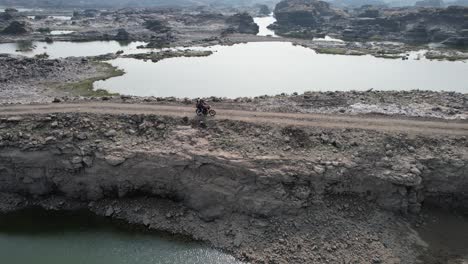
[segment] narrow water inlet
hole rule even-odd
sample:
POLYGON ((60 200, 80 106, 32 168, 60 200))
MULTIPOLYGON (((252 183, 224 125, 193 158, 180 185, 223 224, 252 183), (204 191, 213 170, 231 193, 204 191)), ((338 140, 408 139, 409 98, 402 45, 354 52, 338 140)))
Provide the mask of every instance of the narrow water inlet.
POLYGON ((224 263, 228 264, 241 263, 231 256, 211 248, 205 244, 192 241, 186 238, 172 236, 167 234, 138 230, 120 222, 112 221, 108 218, 100 217, 86 211, 47 211, 42 209, 34 208, 6 214, 0 214, 0 254, 2 258, 2 263, 14 263, 21 264, 32 263, 39 264, 62 263, 77 264, 86 263, 95 264, 110 263, 115 264, 132 263, 136 264, 165 263, 183 264, 188 263, 211 264, 224 263), (29 254, 24 254, 25 250, 29 254))
POLYGON ((268 16, 264 17, 256 17, 255 16, 254 21, 259 27, 259 33, 256 35, 261 36, 265 36, 278 37, 273 30, 271 30, 267 27, 276 22, 276 18, 275 20, 273 13, 268 16))
POLYGON ((427 243, 432 254, 431 256, 421 256, 421 261, 424 263, 440 263, 433 259, 435 256, 439 261, 442 260, 447 261, 447 263, 468 263, 468 216, 460 213, 447 210, 440 207, 428 205, 422 212, 424 223, 416 229, 420 237, 427 243))

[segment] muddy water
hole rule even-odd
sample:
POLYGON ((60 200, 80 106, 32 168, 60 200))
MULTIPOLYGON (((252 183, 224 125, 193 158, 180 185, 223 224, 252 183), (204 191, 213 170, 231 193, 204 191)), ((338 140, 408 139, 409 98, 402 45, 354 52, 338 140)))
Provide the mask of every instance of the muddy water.
POLYGON ((264 42, 258 43, 239 44, 232 46, 218 46, 210 48, 216 53, 208 57, 196 58, 172 58, 155 63, 123 58, 110 61, 114 65, 126 71, 126 75, 95 83, 95 88, 104 89, 117 93, 144 96, 165 96, 188 97, 211 96, 230 97, 253 96, 310 91, 349 90, 366 90, 372 88, 382 90, 409 90, 414 89, 468 92, 468 63, 462 62, 431 61, 424 59, 418 59, 416 54, 409 60, 375 58, 371 56, 353 56, 318 54, 310 49, 282 42, 264 42))
POLYGON ((422 239, 429 245, 429 250, 430 254, 421 257, 421 262, 431 264, 431 263, 468 264, 468 217, 458 213, 450 212, 447 210, 433 207, 424 212, 426 219, 424 224, 419 228, 417 230, 422 239))
POLYGON ((142 233, 144 232, 131 231, 126 227, 104 218, 97 217, 86 213, 52 213, 41 210, 30 210, 6 215, 0 215, 0 249, 1 263, 20 264, 47 264, 56 263, 79 264, 85 263, 90 264, 179 264, 191 263, 196 264, 241 264, 231 256, 210 248, 202 244, 181 239, 175 239, 167 235, 142 233))
MULTIPOLYGON (((62 42, 58 41, 53 43, 39 42, 29 42, 7 43, 0 44, 0 54, 3 53, 30 56, 46 53, 52 58, 56 58, 76 56, 95 56, 110 53, 114 53, 120 50, 128 53, 133 52, 143 52, 136 48, 146 43, 142 42, 136 42, 128 43, 113 41, 103 41, 81 42, 62 42), (30 49, 29 51, 18 51, 21 50, 25 50, 30 49)), ((54 31, 50 33, 56 35, 74 33, 69 31, 54 31)))
POLYGON ((267 28, 270 25, 276 22, 276 20, 273 15, 272 13, 270 16, 264 17, 256 17, 255 16, 254 21, 259 27, 259 33, 256 35, 261 36, 268 36, 277 37, 274 31, 267 28))

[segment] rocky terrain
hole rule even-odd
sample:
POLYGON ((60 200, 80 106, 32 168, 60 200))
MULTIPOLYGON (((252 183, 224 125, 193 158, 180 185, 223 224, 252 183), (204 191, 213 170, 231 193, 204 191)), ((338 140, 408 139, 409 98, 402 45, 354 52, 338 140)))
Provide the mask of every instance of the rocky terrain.
POLYGON ((253 21, 252 16, 246 13, 226 12, 222 13, 193 11, 193 9, 123 9, 105 12, 94 10, 76 11, 69 15, 70 20, 56 19, 47 15, 33 15, 33 19, 28 15, 36 13, 28 13, 13 11, 0 12, 0 31, 2 35, 0 42, 11 42, 19 40, 31 40, 42 41, 46 38, 57 41, 77 41, 108 40, 129 41, 134 40, 165 44, 187 45, 188 43, 235 33, 252 34, 258 34, 258 27, 253 21), (74 33, 63 35, 50 35, 51 31, 61 31, 66 30, 74 33))
POLYGON ((253 20, 252 16, 264 16, 261 5, 243 9, 215 8, 176 8, 172 9, 162 8, 132 8, 106 11, 90 10, 73 11, 61 10, 52 10, 21 12, 10 10, 0 14, 0 43, 22 41, 44 41, 48 43, 55 41, 79 41, 116 40, 121 42, 144 41, 149 48, 208 46, 213 45, 229 45, 246 42, 261 41, 279 41, 290 42, 313 48, 322 53, 357 55, 369 54, 387 58, 401 58, 410 50, 431 49, 431 59, 463 60, 468 58, 466 51, 456 50, 465 47, 466 27, 464 20, 467 8, 453 7, 442 9, 385 9, 374 7, 365 7, 346 11, 336 8, 325 2, 308 0, 279 2, 275 15, 278 21, 270 27, 283 38, 276 38, 257 36, 258 27, 253 20), (316 40, 327 35, 346 41, 337 42, 316 40))
POLYGON ((465 136, 426 135, 364 131, 357 129, 333 129, 289 126, 187 117, 177 118, 147 114, 118 115, 74 113, 57 113, 18 116, 10 115, 0 119, 0 157, 2 212, 36 204, 51 209, 89 208, 99 214, 126 220, 160 230, 191 235, 195 238, 208 241, 217 247, 227 249, 241 259, 256 263, 344 262, 349 263, 414 263, 420 255, 432 256, 424 242, 420 241, 400 213, 418 213, 423 204, 429 203, 466 210, 468 183, 465 176, 468 170, 467 151, 468 142, 465 136))
POLYGON ((422 55, 432 59, 467 60, 467 53, 452 48, 466 48, 466 8, 385 8, 368 6, 346 11, 324 2, 312 0, 284 0, 276 6, 275 13, 278 22, 272 27, 281 38, 261 37, 251 15, 268 15, 268 6, 241 9, 204 7, 169 8, 130 8, 105 11, 94 10, 54 11, 54 15, 69 15, 71 19, 54 18, 50 10, 21 12, 10 9, 0 14, 0 42, 27 41, 87 41, 91 40, 144 41, 142 48, 180 47, 129 55, 122 51, 93 57, 49 58, 46 53, 31 57, 0 55, 0 213, 36 206, 51 210, 72 210, 83 209, 145 228, 185 235, 224 250, 249 263, 457 263, 465 256, 442 250, 435 250, 417 231, 428 222, 424 211, 433 206, 468 214, 468 140, 467 135, 468 93, 419 91, 312 92, 236 98, 204 98, 219 114, 214 118, 197 117, 194 113, 195 98, 134 97, 93 90, 93 82, 124 73, 103 61, 121 57, 157 61, 169 58, 210 56, 212 51, 199 51, 193 46, 228 45, 252 41, 288 41, 326 53, 354 55, 370 54, 391 59, 408 59, 408 50, 419 50, 422 44, 433 42, 445 44, 422 55), (347 41, 318 41, 313 39, 328 35, 347 41), (51 35, 56 30, 69 30, 71 34, 51 35))
POLYGON ((341 39, 353 41, 398 41, 412 44, 441 43, 451 47, 466 48, 468 44, 466 17, 468 13, 468 7, 452 6, 445 8, 420 8, 416 9, 394 8, 382 8, 371 6, 365 6, 348 12, 333 7, 326 2, 314 0, 284 0, 277 5, 274 12, 278 21, 272 28, 280 35, 290 36, 302 38, 321 37, 325 35, 335 35, 341 39))
POLYGON ((82 58, 51 59, 43 58, 27 58, 19 56, 0 56, 0 71, 2 74, 0 77, 0 104, 40 102, 49 102, 56 97, 71 96, 98 95, 102 92, 92 90, 92 85, 94 81, 108 78, 122 73, 108 64, 82 58))
POLYGON ((185 50, 164 50, 160 52, 155 52, 135 54, 124 55, 123 57, 128 58, 133 58, 141 60, 150 60, 153 62, 157 62, 164 59, 180 57, 204 57, 212 55, 214 53, 211 51, 200 51, 187 49, 185 50))

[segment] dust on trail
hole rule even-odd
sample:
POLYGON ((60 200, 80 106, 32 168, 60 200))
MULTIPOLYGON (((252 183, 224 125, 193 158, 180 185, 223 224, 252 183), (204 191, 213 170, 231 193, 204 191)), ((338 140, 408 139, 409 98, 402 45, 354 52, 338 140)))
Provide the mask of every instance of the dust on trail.
MULTIPOLYGON (((263 112, 222 109, 216 109, 218 114, 216 119, 241 121, 253 123, 264 123, 280 125, 309 126, 326 128, 347 129, 360 129, 399 133, 434 135, 453 135, 468 136, 468 122, 463 121, 431 120, 421 120, 387 117, 350 116, 338 115, 263 112)), ((149 114, 169 116, 194 116, 194 107, 184 106, 168 105, 132 104, 120 103, 91 102, 87 103, 67 103, 55 104, 0 106, 0 115, 10 116, 19 115, 77 112, 88 113, 115 114, 149 114)))

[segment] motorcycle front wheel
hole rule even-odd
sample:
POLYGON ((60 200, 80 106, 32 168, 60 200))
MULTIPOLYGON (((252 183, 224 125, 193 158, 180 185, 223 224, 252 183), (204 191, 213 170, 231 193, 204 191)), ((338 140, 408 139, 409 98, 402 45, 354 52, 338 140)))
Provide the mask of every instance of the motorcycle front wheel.
POLYGON ((214 110, 209 110, 209 112, 208 112, 210 116, 214 117, 216 115, 216 111, 214 110))

